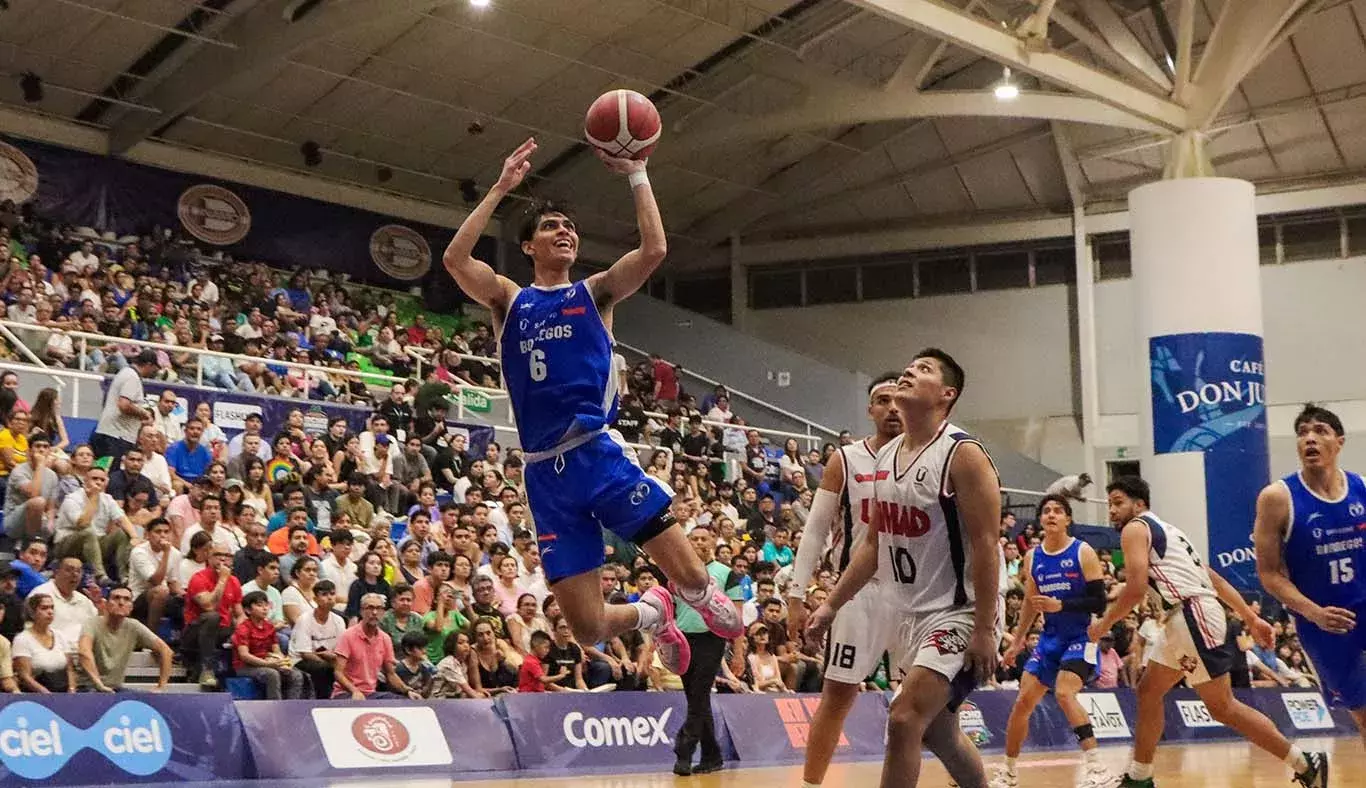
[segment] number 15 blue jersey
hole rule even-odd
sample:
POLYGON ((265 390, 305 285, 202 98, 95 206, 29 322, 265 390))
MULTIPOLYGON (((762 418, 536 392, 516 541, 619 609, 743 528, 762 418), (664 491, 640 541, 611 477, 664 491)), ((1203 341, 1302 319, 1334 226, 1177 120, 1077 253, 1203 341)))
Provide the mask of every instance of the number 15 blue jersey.
POLYGON ((1366 602, 1366 529, 1366 485, 1360 475, 1344 471, 1345 491, 1338 501, 1326 501, 1309 490, 1296 472, 1280 480, 1288 489, 1291 501, 1290 528, 1285 538, 1284 563, 1288 576, 1301 592, 1320 606, 1334 606, 1357 610, 1366 602))
POLYGON ((552 287, 529 286, 520 290, 510 306, 499 340, 503 377, 523 449, 528 453, 545 452, 576 436, 601 431, 614 422, 618 405, 617 386, 612 361, 613 341, 602 320, 589 288, 583 281, 552 287))

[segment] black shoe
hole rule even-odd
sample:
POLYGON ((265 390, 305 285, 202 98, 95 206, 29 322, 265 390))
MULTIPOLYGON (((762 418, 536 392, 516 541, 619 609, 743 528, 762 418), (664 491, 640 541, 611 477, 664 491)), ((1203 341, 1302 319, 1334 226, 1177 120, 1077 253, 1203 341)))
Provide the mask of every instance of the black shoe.
POLYGON ((1138 780, 1131 777, 1126 773, 1119 781, 1117 788, 1154 788, 1155 784, 1153 779, 1149 778, 1144 780, 1138 780))
POLYGON ((690 759, 678 758, 673 768, 673 773, 679 776, 690 776, 694 773, 690 759))
POLYGON ((1312 752, 1304 754, 1308 765, 1304 771, 1294 775, 1293 780, 1305 788, 1327 788, 1329 771, 1327 754, 1322 752, 1312 752))
POLYGON ((695 766, 692 770, 692 774, 706 774, 721 771, 724 767, 724 762, 720 759, 713 761, 708 761, 704 759, 695 766))

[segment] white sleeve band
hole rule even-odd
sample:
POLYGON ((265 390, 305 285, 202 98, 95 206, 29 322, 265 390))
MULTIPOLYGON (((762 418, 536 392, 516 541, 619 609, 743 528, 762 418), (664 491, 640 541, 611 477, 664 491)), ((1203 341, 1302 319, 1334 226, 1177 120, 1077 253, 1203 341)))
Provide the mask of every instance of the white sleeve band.
POLYGON ((632 189, 641 185, 646 185, 650 183, 646 171, 644 169, 631 172, 628 177, 628 183, 632 189))
POLYGON ((789 588, 789 597, 805 597, 821 555, 828 545, 831 529, 839 509, 839 495, 826 489, 817 489, 806 522, 801 543, 793 567, 793 581, 789 588))

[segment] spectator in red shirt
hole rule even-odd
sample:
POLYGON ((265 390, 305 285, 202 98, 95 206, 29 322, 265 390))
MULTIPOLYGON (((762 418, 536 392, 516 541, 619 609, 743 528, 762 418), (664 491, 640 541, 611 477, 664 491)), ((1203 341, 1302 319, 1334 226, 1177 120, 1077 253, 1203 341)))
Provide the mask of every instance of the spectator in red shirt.
POLYGON ((281 652, 274 624, 270 621, 271 603, 264 591, 251 591, 241 601, 247 617, 238 624, 232 636, 234 670, 240 675, 250 678, 263 688, 264 697, 268 700, 297 699, 301 697, 304 677, 281 652))
POLYGON ((361 621, 347 629, 339 640, 335 649, 335 673, 337 685, 332 696, 335 700, 348 698, 354 700, 407 698, 421 701, 422 696, 404 684, 395 671, 396 660, 391 637, 378 626, 387 606, 385 597, 380 594, 365 594, 361 600, 361 621), (377 678, 382 673, 390 691, 377 691, 377 678))
POLYGON ((428 328, 426 324, 425 317, 422 313, 417 313, 414 318, 414 324, 410 326, 406 330, 408 344, 420 346, 426 341, 428 333, 428 328))
POLYGON ((652 363, 654 380, 654 397, 658 407, 663 408, 666 404, 677 401, 679 397, 679 386, 676 371, 674 365, 664 360, 658 354, 651 354, 650 358, 652 363))
POLYGON ((530 636, 530 651, 525 657, 519 671, 518 692, 525 693, 539 693, 551 691, 573 691, 569 688, 556 683, 568 676, 568 669, 562 668, 557 674, 547 675, 543 663, 550 650, 551 644, 551 637, 543 631, 537 630, 530 636))
POLYGON ((243 619, 241 585, 231 572, 232 554, 223 547, 215 545, 207 567, 193 575, 189 580, 186 588, 185 627, 182 644, 187 674, 194 675, 192 668, 198 664, 200 687, 206 689, 215 689, 218 685, 215 670, 218 648, 232 633, 237 623, 243 619))

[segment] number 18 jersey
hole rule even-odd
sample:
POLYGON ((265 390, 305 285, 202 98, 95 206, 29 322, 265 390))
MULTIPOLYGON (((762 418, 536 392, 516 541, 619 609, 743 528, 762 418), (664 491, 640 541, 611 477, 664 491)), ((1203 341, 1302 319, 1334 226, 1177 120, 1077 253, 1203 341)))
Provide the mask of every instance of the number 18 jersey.
POLYGON ((600 432, 613 422, 618 405, 616 377, 612 362, 613 341, 598 312, 589 287, 583 281, 554 287, 531 286, 521 289, 511 304, 499 339, 503 376, 523 450, 531 454, 548 451, 576 436, 600 432))
POLYGON ((985 447, 966 432, 945 421, 934 438, 908 462, 899 456, 904 434, 890 441, 879 453, 876 466, 875 501, 879 534, 879 557, 878 576, 884 589, 884 599, 899 611, 907 613, 928 613, 969 606, 976 600, 971 577, 973 550, 959 515, 956 495, 950 484, 949 469, 956 451, 965 444, 977 444, 985 453, 985 447))

